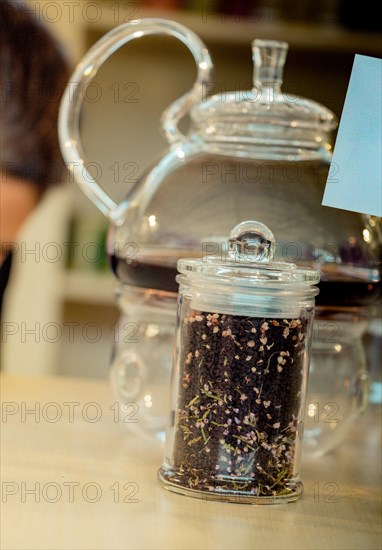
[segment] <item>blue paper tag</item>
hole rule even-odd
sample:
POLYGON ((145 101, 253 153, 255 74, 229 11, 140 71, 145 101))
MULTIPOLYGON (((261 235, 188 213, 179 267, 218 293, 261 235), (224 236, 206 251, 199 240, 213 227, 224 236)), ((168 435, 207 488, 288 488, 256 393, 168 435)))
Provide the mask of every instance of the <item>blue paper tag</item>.
POLYGON ((322 204, 326 206, 378 216, 382 216, 382 114, 382 60, 361 55, 356 55, 344 106, 334 151, 332 164, 327 181, 322 204))

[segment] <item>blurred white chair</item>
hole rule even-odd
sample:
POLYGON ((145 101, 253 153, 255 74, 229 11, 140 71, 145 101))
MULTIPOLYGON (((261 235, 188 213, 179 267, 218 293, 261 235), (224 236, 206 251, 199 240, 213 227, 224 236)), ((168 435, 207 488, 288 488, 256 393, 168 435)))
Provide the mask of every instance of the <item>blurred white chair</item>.
POLYGON ((49 190, 23 227, 18 239, 18 249, 14 255, 10 280, 4 299, 3 305, 1 359, 2 370, 9 373, 33 375, 55 373, 58 367, 58 361, 63 337, 62 324, 63 304, 65 284, 65 260, 67 251, 68 229, 69 220, 72 210, 72 202, 73 188, 68 185, 60 185, 49 190))

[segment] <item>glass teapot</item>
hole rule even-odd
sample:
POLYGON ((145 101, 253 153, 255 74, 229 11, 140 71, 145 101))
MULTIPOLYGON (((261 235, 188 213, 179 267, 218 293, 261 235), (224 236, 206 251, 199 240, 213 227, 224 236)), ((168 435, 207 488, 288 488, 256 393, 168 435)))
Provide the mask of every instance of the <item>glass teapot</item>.
MULTIPOLYGON (((333 346, 345 337, 352 338, 354 324, 366 315, 380 293, 381 225, 376 218, 320 206, 327 176, 335 178, 337 167, 331 164, 331 147, 329 135, 337 124, 334 114, 321 104, 281 91, 282 77, 288 46, 284 41, 253 40, 254 77, 252 90, 230 92, 205 97, 211 79, 212 63, 207 47, 193 32, 178 23, 159 19, 143 19, 121 25, 108 33, 89 50, 73 74, 70 82, 79 82, 74 91, 67 89, 61 105, 59 129, 62 152, 79 186, 90 199, 111 220, 106 249, 117 280, 117 299, 121 309, 120 336, 113 352, 111 378, 122 407, 133 401, 139 409, 137 421, 129 424, 130 428, 164 438, 177 299, 176 267, 178 258, 225 254, 225 239, 230 229, 245 219, 258 219, 273 228, 277 244, 274 257, 321 270, 320 292, 317 302, 312 361, 317 347, 321 360, 323 344, 333 346), (175 36, 191 50, 197 66, 197 79, 192 89, 176 101, 162 115, 162 127, 170 146, 163 157, 146 171, 121 204, 116 204, 88 172, 80 134, 80 113, 85 90, 104 61, 121 46, 131 40, 153 34, 175 36), (191 122, 186 136, 179 129, 179 122, 187 115, 191 122)), ((354 371, 364 373, 363 354, 354 371)), ((358 393, 365 394, 366 384, 356 384, 358 393)))

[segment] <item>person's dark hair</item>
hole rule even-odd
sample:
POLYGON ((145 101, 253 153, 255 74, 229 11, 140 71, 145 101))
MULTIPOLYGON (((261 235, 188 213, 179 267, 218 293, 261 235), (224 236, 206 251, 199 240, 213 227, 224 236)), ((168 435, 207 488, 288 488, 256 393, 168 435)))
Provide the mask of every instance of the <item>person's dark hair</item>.
POLYGON ((37 15, 29 11, 26 5, 15 0, 0 0, 0 48, 1 56, 0 75, 1 95, 0 118, 0 135, 1 169, 5 173, 35 184, 43 192, 50 184, 62 181, 66 175, 65 166, 60 153, 57 131, 57 123, 60 100, 69 76, 69 68, 64 55, 60 47, 44 25, 37 20, 37 15))

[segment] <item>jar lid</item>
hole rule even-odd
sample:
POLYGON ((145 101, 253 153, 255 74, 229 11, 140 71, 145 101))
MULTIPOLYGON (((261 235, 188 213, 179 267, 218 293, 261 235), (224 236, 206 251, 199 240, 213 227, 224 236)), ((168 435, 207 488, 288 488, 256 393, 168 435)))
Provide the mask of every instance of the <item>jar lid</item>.
POLYGON ((272 145, 284 145, 312 147, 327 149, 331 148, 322 135, 336 128, 337 120, 333 112, 317 102, 295 95, 281 92, 283 73, 288 47, 286 42, 267 40, 254 40, 252 45, 254 68, 252 90, 238 90, 212 95, 191 109, 191 117, 206 141, 227 143, 237 141, 249 144, 272 145))
MULTIPOLYGON (((200 276, 206 277, 211 280, 233 283, 236 288, 242 287, 267 286, 290 289, 294 285, 307 288, 318 283, 320 279, 319 271, 307 268, 299 268, 294 263, 280 262, 273 262, 275 247, 275 237, 268 227, 257 221, 244 221, 233 228, 229 237, 227 251, 222 251, 219 256, 207 256, 197 259, 191 258, 178 260, 178 271, 192 278, 200 276)), ((316 295, 319 289, 312 289, 316 295)))

